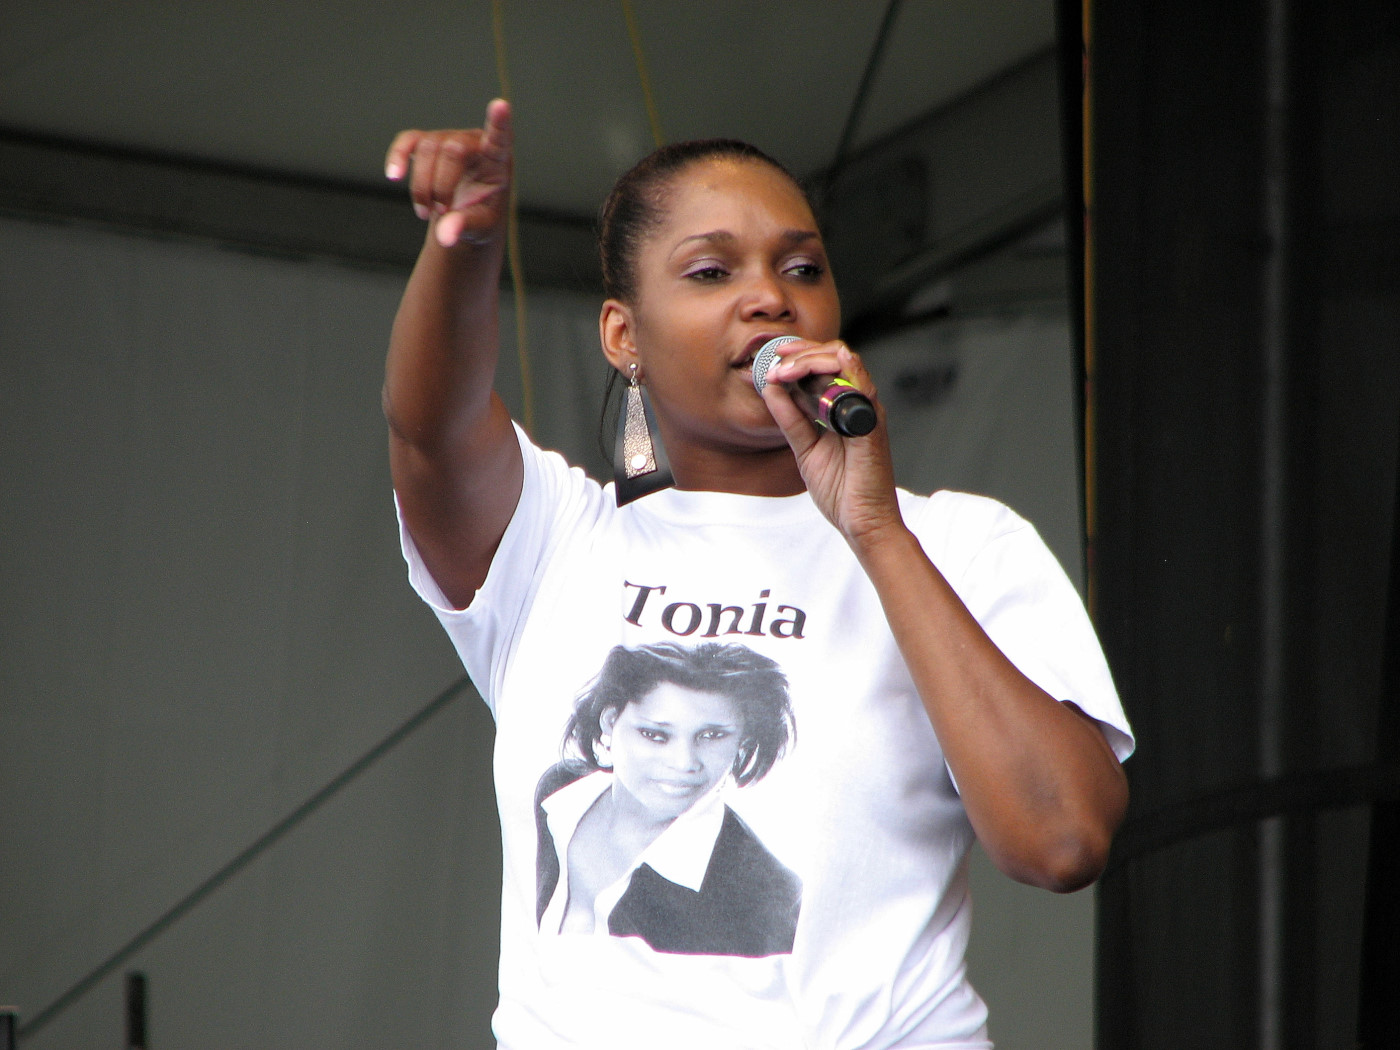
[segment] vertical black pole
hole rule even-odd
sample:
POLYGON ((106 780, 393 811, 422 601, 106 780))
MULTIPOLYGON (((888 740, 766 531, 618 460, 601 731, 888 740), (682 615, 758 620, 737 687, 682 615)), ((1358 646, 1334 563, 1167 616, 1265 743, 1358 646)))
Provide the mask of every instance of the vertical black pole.
POLYGON ((15 1011, 9 1008, 0 1008, 0 1050, 16 1050, 16 1037, 17 1017, 15 1011))
MULTIPOLYGON (((1087 519, 1085 503, 1086 470, 1086 418, 1087 382, 1085 332, 1086 313, 1085 292, 1085 227, 1087 220, 1084 186, 1084 140, 1085 68, 1087 60, 1083 21, 1085 0, 1056 0, 1056 36, 1065 227, 1066 231, 1067 288, 1071 329, 1071 349, 1075 399, 1076 466, 1078 470, 1081 541, 1086 540, 1087 519)), ((1088 580, 1087 543, 1080 568, 1084 579, 1088 580)))
MULTIPOLYGON (((1378 802, 1372 808, 1364 913, 1357 1044, 1363 1050, 1390 1045, 1400 1030, 1400 895, 1400 803, 1378 802)), ((1392 521, 1391 556, 1384 642, 1382 685, 1376 753, 1377 764, 1400 763, 1400 484, 1396 485, 1395 515, 1392 521)))
POLYGON ((131 971, 126 974, 125 989, 125 1050, 147 1050, 147 980, 144 973, 137 971, 131 971))

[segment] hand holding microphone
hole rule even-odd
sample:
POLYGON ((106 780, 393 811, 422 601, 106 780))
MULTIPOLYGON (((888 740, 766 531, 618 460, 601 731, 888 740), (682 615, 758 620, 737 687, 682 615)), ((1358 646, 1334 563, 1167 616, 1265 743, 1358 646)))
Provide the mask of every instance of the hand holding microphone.
MULTIPOLYGON (((815 424, 845 437, 859 437, 870 433, 876 427, 877 419, 874 407, 870 400, 845 379, 831 374, 810 374, 790 383, 782 384, 815 424)), ((767 372, 781 360, 777 351, 788 343, 799 340, 794 336, 779 336, 764 343, 755 356, 752 365, 753 384, 760 396, 767 384, 767 372)))

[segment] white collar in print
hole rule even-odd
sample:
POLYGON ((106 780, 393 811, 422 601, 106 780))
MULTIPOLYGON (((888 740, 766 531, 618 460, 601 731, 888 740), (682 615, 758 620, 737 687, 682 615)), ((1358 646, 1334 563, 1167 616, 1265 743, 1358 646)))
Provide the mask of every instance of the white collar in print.
MULTIPOLYGON (((633 872, 645 863, 670 882, 699 893, 724 819, 723 787, 730 781, 727 774, 718 785, 672 822, 634 861, 621 878, 601 892, 594 903, 595 932, 606 935, 608 930, 607 918, 628 887, 633 872)), ((568 896, 567 851, 573 835, 587 811, 613 784, 613 774, 598 770, 559 790, 541 801, 559 860, 560 879, 541 922, 541 929, 559 930, 568 896)))
POLYGON ((633 868, 645 862, 666 880, 697 892, 701 887, 724 819, 724 805, 721 799, 721 791, 728 779, 727 775, 718 785, 672 822, 641 855, 633 868))

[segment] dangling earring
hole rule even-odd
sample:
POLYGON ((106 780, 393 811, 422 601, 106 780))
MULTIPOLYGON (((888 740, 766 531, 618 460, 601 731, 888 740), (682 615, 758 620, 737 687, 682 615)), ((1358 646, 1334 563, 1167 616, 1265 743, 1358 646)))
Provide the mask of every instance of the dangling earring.
POLYGON ((636 362, 631 364, 629 380, 619 418, 614 453, 614 474, 616 502, 621 507, 641 497, 675 484, 646 390, 639 384, 636 362))
POLYGON ((594 750, 594 755, 595 761, 599 769, 604 770, 610 770, 613 768, 610 755, 611 737, 609 734, 603 734, 598 737, 597 745, 594 750), (605 765, 600 755, 599 750, 610 760, 605 765))

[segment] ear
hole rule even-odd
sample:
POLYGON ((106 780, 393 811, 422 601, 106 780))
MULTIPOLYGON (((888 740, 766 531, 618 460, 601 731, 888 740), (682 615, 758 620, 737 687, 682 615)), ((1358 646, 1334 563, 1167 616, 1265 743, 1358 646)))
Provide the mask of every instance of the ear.
POLYGON ((608 734, 612 734, 619 712, 618 708, 614 707, 608 707, 600 714, 599 723, 602 732, 608 734))
POLYGON ((638 363, 634 334, 635 321, 633 313, 629 306, 617 299, 608 299, 602 305, 599 322, 600 341, 604 355, 612 366, 625 377, 629 375, 632 364, 638 363))

